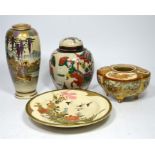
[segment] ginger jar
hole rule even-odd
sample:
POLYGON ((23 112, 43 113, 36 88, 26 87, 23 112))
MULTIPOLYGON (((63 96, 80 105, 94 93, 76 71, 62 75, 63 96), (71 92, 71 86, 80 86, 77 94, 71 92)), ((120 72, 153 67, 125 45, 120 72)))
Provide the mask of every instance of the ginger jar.
POLYGON ((27 99, 32 97, 36 95, 37 94, 36 89, 38 79, 40 64, 40 43, 38 34, 34 28, 27 24, 18 24, 14 25, 7 31, 6 36, 6 52, 8 65, 11 76, 15 87, 16 93, 16 97, 22 99, 27 99))
POLYGON ((59 44, 59 48, 52 53, 49 63, 51 77, 57 89, 70 88, 76 88, 87 89, 92 79, 94 70, 94 63, 92 55, 86 48, 84 48, 82 41, 79 39, 74 37, 70 37, 62 40, 59 44))
POLYGON ((138 99, 138 97, 147 87, 149 83, 150 79, 150 75, 151 75, 149 71, 145 69, 134 65, 122 64, 117 64, 119 65, 106 66, 101 68, 97 70, 97 78, 99 83, 105 91, 106 93, 106 95, 111 95, 115 97, 118 101, 118 102, 122 102, 125 98, 129 97, 133 97, 137 99, 138 99))

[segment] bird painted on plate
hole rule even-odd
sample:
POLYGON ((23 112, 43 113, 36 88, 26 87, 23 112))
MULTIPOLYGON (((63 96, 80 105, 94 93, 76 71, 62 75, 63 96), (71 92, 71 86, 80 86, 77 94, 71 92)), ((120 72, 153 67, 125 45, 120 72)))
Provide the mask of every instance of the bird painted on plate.
POLYGON ((67 103, 67 105, 69 105, 73 102, 69 101, 65 103, 67 103))
POLYGON ((86 107, 91 106, 89 105, 93 102, 90 102, 86 104, 88 106, 86 107))

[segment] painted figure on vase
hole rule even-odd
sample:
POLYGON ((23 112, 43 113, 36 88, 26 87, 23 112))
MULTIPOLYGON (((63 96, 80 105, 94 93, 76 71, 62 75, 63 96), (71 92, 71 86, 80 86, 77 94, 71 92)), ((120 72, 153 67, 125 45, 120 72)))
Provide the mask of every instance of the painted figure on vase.
POLYGON ((14 83, 16 91, 16 97, 19 98, 30 98, 35 95, 36 95, 36 87, 38 79, 40 63, 40 45, 39 38, 37 33, 30 25, 24 24, 18 24, 13 26, 8 31, 6 35, 6 48, 7 60, 12 79, 14 83))

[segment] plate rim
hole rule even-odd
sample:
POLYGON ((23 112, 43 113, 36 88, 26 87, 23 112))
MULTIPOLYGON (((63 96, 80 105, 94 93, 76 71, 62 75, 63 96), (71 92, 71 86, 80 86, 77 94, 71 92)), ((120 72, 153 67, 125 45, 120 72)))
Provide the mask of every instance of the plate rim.
POLYGON ((32 98, 26 103, 25 110, 30 119, 39 124, 51 127, 64 128, 74 128, 87 126, 95 124, 101 122, 101 121, 106 119, 110 114, 112 110, 112 104, 108 98, 107 97, 100 94, 96 92, 90 90, 76 89, 60 89, 56 90, 53 90, 44 92, 37 95, 32 98), (42 121, 33 116, 29 113, 28 108, 32 100, 33 100, 37 97, 43 95, 47 93, 58 91, 62 91, 60 90, 76 90, 84 92, 89 92, 97 94, 97 95, 102 97, 103 98, 107 101, 109 105, 109 109, 106 114, 98 119, 88 123, 84 123, 75 125, 67 125, 52 123, 42 121))

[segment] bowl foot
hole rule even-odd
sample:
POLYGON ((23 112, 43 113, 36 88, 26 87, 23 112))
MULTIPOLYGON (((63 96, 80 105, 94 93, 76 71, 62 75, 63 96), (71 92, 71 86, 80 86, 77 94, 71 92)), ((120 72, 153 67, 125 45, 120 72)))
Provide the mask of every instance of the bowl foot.
POLYGON ((109 94, 107 90, 103 88, 104 92, 105 92, 106 96, 109 96, 109 94))
POLYGON ((118 99, 116 100, 120 103, 122 103, 124 99, 118 99))
POLYGON ((106 96, 109 96, 109 93, 106 92, 106 96))
POLYGON ((117 101, 120 103, 122 103, 124 99, 125 98, 119 97, 120 98, 116 97, 117 101))
POLYGON ((136 95, 134 98, 136 101, 139 97, 139 95, 136 95))

